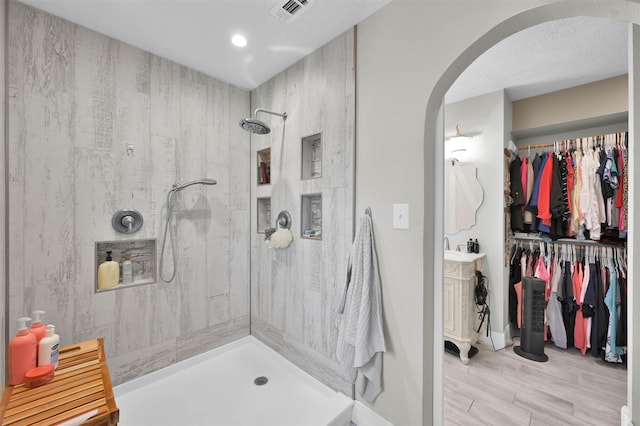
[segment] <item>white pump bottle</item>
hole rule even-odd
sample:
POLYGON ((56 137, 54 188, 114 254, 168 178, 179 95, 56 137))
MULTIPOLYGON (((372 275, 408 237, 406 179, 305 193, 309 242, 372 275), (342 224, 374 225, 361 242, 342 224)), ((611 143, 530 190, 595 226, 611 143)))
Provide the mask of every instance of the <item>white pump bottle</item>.
POLYGON ((38 366, 53 364, 56 369, 58 365, 59 351, 59 345, 60 339, 59 335, 55 334, 55 329, 53 325, 47 325, 45 337, 41 339, 38 349, 38 366))

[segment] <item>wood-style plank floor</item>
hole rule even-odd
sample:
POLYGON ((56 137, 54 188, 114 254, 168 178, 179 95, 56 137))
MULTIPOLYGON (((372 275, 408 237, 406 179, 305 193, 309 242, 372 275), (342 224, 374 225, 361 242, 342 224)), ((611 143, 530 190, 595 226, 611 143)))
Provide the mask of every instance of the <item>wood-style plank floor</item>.
MULTIPOLYGON (((478 345, 479 353, 473 357, 468 365, 463 365, 458 356, 448 353, 444 354, 444 416, 446 425, 546 425, 592 425, 597 426, 620 425, 620 408, 626 404, 627 388, 627 370, 625 365, 607 363, 590 355, 583 356, 577 349, 556 349, 551 342, 544 347, 549 360, 543 363, 528 360, 515 354, 511 346, 495 353, 490 345, 478 345)), ((515 339, 515 346, 520 343, 515 339)))

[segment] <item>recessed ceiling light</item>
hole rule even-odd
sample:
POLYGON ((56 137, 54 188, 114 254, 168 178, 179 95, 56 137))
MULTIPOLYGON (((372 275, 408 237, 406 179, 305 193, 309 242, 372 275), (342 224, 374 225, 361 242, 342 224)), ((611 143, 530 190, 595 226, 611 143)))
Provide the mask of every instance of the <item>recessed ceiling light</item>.
POLYGON ((240 47, 244 47, 247 45, 247 41, 245 37, 239 34, 237 34, 233 36, 231 40, 234 45, 240 47))

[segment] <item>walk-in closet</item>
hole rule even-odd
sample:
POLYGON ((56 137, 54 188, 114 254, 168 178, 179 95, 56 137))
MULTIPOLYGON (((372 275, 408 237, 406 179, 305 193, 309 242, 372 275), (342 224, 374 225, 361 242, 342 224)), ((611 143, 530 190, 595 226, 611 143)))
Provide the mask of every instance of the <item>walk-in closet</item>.
MULTIPOLYGON (((588 76, 588 66, 576 67, 575 81, 550 84, 544 66, 529 60, 530 71, 503 59, 511 51, 530 51, 531 45, 564 27, 581 26, 594 32, 626 38, 625 26, 605 20, 574 18, 542 25, 487 53, 473 64, 447 94, 444 111, 445 246, 444 251, 445 424, 557 424, 620 425, 620 410, 627 400, 627 294, 632 283, 628 281, 627 236, 629 212, 630 162, 626 55, 616 51, 619 61, 618 74, 588 76), (476 272, 469 278, 470 348, 447 341, 449 321, 464 317, 448 305, 447 273, 464 269, 471 264, 476 272), (503 87, 486 92, 472 91, 473 77, 481 87, 490 71, 497 73, 503 87), (450 253, 474 251, 473 263, 456 265, 450 259, 465 259, 450 253), (541 75, 536 83, 517 85, 525 73, 541 75), (469 209, 455 199, 480 199, 479 207, 469 209), (498 62, 502 68, 513 68, 513 76, 490 65, 498 62), (460 170, 472 170, 461 183, 460 170), (469 192, 477 182, 482 190, 469 192), (452 221, 463 226, 449 226, 452 221)), ((523 54, 514 54, 523 62, 523 54)))

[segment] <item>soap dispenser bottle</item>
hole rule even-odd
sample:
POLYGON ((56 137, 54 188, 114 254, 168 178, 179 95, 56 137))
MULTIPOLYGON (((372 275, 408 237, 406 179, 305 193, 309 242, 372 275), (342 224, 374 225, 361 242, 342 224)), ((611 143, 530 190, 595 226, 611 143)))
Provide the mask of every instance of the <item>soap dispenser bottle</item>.
POLYGON ((40 342, 38 346, 38 366, 47 365, 51 364, 57 369, 59 354, 59 345, 60 339, 59 335, 55 334, 55 327, 52 325, 46 325, 46 335, 40 342))
MULTIPOLYGON (((46 334, 46 328, 41 319, 41 315, 45 314, 45 311, 37 310, 32 312, 32 318, 33 318, 31 326, 28 331, 35 336, 36 342, 36 349, 38 345, 42 338, 44 338, 46 334)), ((36 353, 37 355, 37 348, 36 353)))
POLYGON ((114 287, 119 284, 119 266, 117 262, 113 261, 111 255, 112 251, 107 251, 106 261, 99 265, 98 272, 98 289, 109 289, 114 287))
POLYGON ((133 269, 130 255, 126 255, 124 260, 122 264, 122 284, 131 284, 133 280, 133 269))
POLYGON ((25 374, 30 370, 36 367, 36 353, 37 347, 35 335, 29 332, 26 323, 32 319, 28 317, 23 317, 18 319, 18 331, 15 337, 10 341, 8 346, 9 376, 9 385, 18 385, 24 383, 25 379, 25 374))
POLYGON ((44 338, 46 334, 46 327, 43 323, 41 319, 41 315, 45 314, 45 311, 37 310, 32 312, 33 321, 29 330, 36 338, 36 344, 38 344, 42 338, 44 338))

